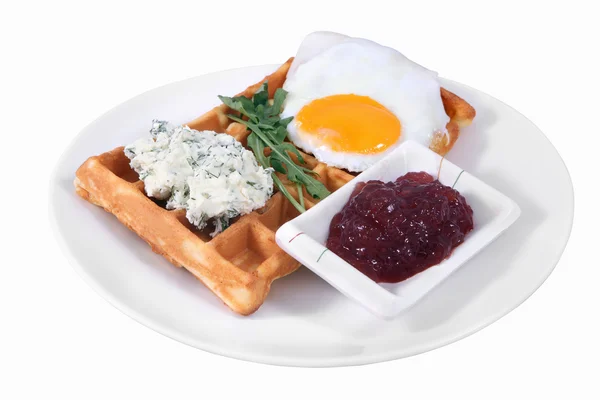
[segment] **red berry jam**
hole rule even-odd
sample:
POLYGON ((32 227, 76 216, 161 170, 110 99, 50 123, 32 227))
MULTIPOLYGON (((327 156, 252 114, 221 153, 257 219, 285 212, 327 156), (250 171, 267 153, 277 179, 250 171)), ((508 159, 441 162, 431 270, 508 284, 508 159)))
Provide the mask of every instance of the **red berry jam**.
POLYGON ((391 182, 371 181, 358 183, 349 200, 340 212, 335 215, 331 223, 326 247, 376 282, 384 282, 393 283, 402 281, 439 263, 450 255, 453 249, 464 241, 465 235, 473 229, 473 211, 459 192, 441 183, 426 172, 411 172, 391 182))

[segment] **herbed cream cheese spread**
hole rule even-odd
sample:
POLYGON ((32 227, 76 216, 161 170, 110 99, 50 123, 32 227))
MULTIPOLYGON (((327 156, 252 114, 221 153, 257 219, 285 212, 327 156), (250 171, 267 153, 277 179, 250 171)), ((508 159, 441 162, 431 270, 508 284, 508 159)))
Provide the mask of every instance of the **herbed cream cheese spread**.
POLYGON ((161 200, 166 200, 166 209, 185 209, 187 219, 201 230, 206 226, 208 221, 212 219, 215 229, 211 236, 218 234, 228 226, 231 218, 249 213, 256 209, 263 207, 272 194, 273 190, 272 170, 264 168, 258 164, 254 155, 232 136, 211 131, 197 131, 185 126, 176 126, 168 122, 155 120, 150 131, 150 137, 140 139, 125 147, 124 153, 130 160, 130 166, 139 174, 139 178, 144 182, 146 195, 161 200))

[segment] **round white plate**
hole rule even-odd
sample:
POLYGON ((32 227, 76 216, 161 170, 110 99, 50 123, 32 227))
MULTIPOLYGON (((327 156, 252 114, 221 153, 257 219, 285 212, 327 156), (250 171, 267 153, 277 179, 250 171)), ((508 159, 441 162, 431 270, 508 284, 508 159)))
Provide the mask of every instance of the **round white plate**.
POLYGON ((265 304, 251 317, 242 317, 234 314, 188 272, 173 266, 150 250, 149 246, 109 214, 77 197, 72 184, 75 170, 87 157, 107 151, 146 135, 153 119, 167 119, 177 123, 187 122, 218 104, 217 94, 233 95, 274 70, 276 64, 219 72, 171 84, 149 91, 122 104, 93 122, 78 135, 59 161, 51 182, 50 215, 58 240, 74 267, 89 285, 116 307, 143 324, 171 338, 207 351, 241 359, 280 365, 313 366, 334 366, 364 364, 410 356, 451 343, 475 332, 504 316, 530 296, 551 273, 567 243, 573 219, 573 189, 567 170, 557 152, 538 128, 512 108, 481 92, 451 81, 443 80, 442 85, 464 98, 478 111, 473 125, 465 129, 448 159, 517 202, 522 211, 521 217, 511 228, 416 305, 398 318, 388 321, 376 318, 305 268, 275 282, 265 304))

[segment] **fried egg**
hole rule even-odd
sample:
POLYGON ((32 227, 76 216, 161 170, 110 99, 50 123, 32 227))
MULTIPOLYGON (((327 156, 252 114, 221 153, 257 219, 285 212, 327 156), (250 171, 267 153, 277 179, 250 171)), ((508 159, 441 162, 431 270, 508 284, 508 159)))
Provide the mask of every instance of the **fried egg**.
POLYGON ((298 147, 312 154, 321 162, 351 171, 363 171, 384 157, 404 140, 415 140, 428 147, 434 134, 447 134, 446 128, 449 118, 444 111, 437 74, 411 61, 397 51, 365 39, 354 38, 330 32, 316 32, 307 36, 302 43, 292 64, 283 87, 288 92, 281 117, 294 117, 288 126, 290 140, 298 147))

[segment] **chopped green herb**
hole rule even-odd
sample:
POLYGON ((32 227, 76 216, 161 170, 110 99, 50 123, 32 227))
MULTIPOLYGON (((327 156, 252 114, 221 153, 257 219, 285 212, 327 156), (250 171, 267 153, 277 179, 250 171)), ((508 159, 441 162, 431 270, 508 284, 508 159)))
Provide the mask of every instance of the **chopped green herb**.
POLYGON ((221 231, 223 231, 229 227, 230 223, 229 218, 225 217, 221 217, 219 220, 221 227, 221 231))
POLYGON ((154 171, 152 169, 148 169, 148 170, 144 172, 139 174, 140 181, 145 179, 149 176, 154 174, 154 171))

